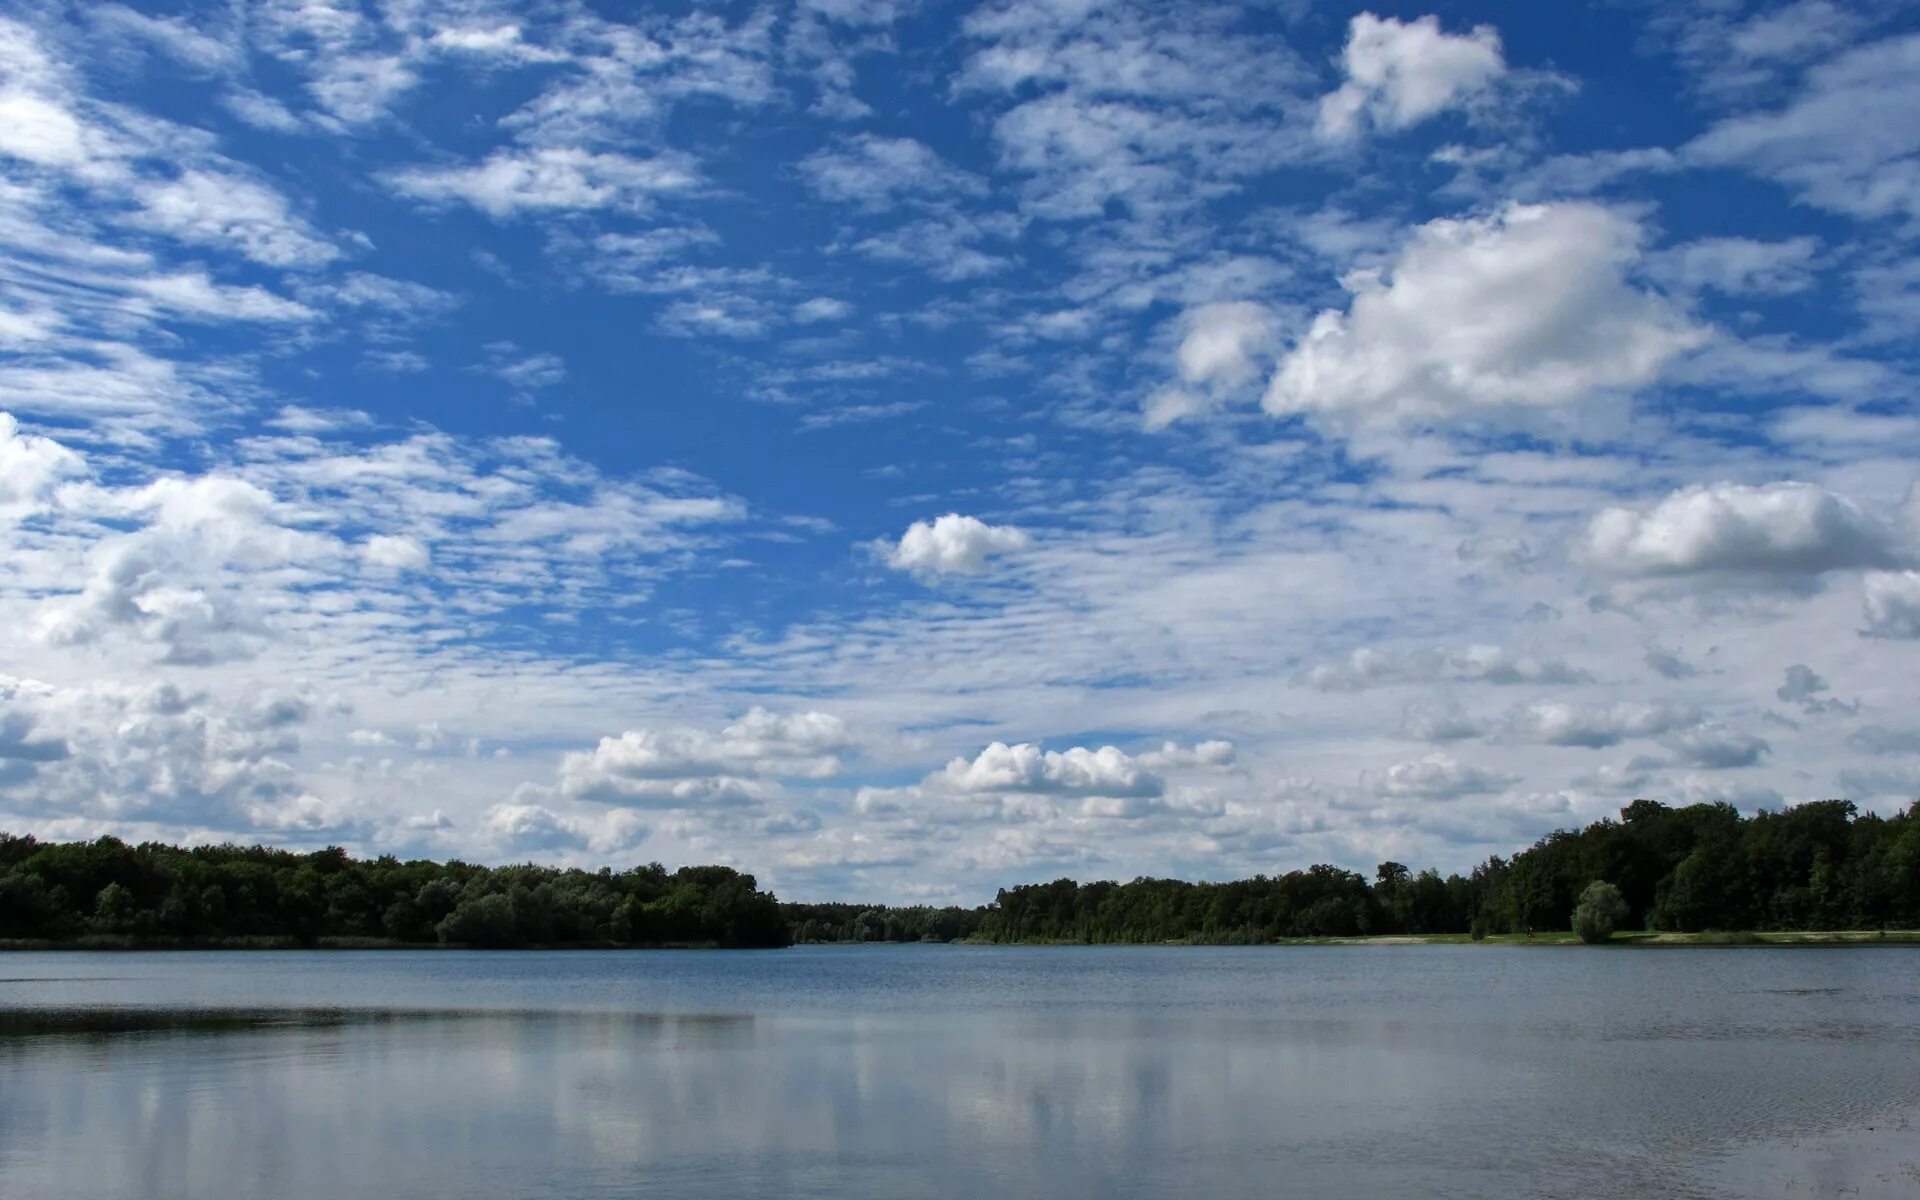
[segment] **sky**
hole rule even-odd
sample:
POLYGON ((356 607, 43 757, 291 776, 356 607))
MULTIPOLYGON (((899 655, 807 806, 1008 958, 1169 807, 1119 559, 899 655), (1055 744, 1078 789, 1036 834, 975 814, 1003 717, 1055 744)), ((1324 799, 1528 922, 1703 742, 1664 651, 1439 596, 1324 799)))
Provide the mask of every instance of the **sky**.
POLYGON ((1920 8, 1902 3, 1258 4, 831 0, 679 6, 556 0, 281 0, 135 4, 0 1, 0 828, 47 838, 227 841, 489 862, 735 864, 787 898, 980 903, 1014 882, 1165 875, 1211 879, 1390 859, 1456 871, 1642 798, 1759 810, 1837 796, 1886 814, 1920 796, 1920 352, 1920 8))

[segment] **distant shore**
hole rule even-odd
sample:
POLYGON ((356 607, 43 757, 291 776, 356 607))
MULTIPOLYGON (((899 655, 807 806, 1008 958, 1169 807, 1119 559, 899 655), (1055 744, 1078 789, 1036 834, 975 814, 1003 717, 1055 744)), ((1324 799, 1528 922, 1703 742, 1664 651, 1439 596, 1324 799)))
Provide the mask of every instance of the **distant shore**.
MULTIPOLYGON (((479 948, 455 943, 401 941, 377 938, 327 937, 305 944, 288 937, 240 937, 205 939, 148 938, 99 934, 73 939, 0 939, 0 951, 248 951, 301 950, 344 951, 441 951, 479 948)), ((805 946, 852 946, 951 945, 975 948, 1002 946, 1158 946, 1195 947, 1233 945, 1281 947, 1320 946, 1419 946, 1430 945, 1539 946, 1552 947, 1585 945, 1571 931, 1547 931, 1530 934, 1496 934, 1476 940, 1467 934, 1391 934, 1343 937, 1288 938, 1270 942, 1232 943, 1189 941, 1096 943, 1067 940, 994 941, 961 938, 950 943, 936 942, 826 941, 794 943, 805 946)), ((1785 931, 1616 932, 1606 946, 1663 948, 1753 946, 1793 947, 1890 945, 1920 947, 1920 930, 1881 930, 1785 931)), ((719 948, 712 942, 638 945, 610 943, 563 943, 502 948, 506 950, 698 950, 719 948)))
MULTIPOLYGON (((1886 930, 1782 931, 1703 931, 1699 932, 1619 931, 1602 945, 1648 947, 1817 946, 1898 945, 1920 947, 1920 929, 1886 930)), ((1177 941, 1146 943, 1094 943, 1066 940, 1003 942, 974 939, 959 943, 972 946, 1014 945, 1031 946, 1139 945, 1179 946, 1238 945, 1271 946, 1387 946, 1420 945, 1552 946, 1585 946, 1573 931, 1544 931, 1531 934, 1495 934, 1476 939, 1466 933, 1363 935, 1359 936, 1286 938, 1270 942, 1232 943, 1177 941)))

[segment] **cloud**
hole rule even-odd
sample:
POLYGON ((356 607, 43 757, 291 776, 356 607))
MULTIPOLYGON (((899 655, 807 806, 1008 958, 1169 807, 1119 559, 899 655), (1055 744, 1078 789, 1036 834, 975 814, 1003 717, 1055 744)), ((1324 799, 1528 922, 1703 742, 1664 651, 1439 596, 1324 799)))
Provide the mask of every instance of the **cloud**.
POLYGON ((854 306, 845 301, 830 297, 815 297, 797 304, 793 311, 793 319, 799 324, 840 321, 852 314, 854 306))
POLYGON ((139 207, 130 218, 134 224, 162 231, 186 243, 231 248, 263 266, 310 269, 328 264, 342 255, 337 245, 315 233, 304 220, 294 215, 285 196, 269 185, 231 172, 189 168, 170 180, 139 184, 133 194, 139 207))
POLYGON ((285 509, 259 487, 240 479, 207 476, 189 480, 163 479, 136 490, 102 496, 109 511, 142 522, 135 530, 101 537, 90 554, 88 577, 79 592, 54 599, 40 613, 39 636, 54 646, 88 645, 112 636, 126 636, 157 649, 160 663, 204 665, 253 656, 268 635, 266 592, 255 584, 279 569, 304 561, 323 561, 339 553, 336 540, 294 528, 285 509))
POLYGON ((886 553, 887 564, 898 570, 928 574, 978 574, 987 569, 990 558, 1026 549, 1031 543, 1030 536, 1016 527, 991 525, 971 516, 950 513, 929 521, 915 521, 886 553))
POLYGON ((1852 49, 1810 69, 1796 97, 1782 109, 1727 118, 1685 146, 1682 155, 1693 164, 1742 168, 1778 182, 1802 201, 1836 213, 1862 218, 1920 217, 1920 178, 1912 168, 1920 146, 1920 35, 1911 34, 1852 49))
POLYGON ((1320 101, 1318 130, 1324 138, 1341 139, 1356 137, 1367 124, 1380 131, 1394 131, 1414 126, 1446 110, 1468 104, 1485 93, 1506 71, 1500 37, 1491 26, 1479 25, 1463 36, 1444 33, 1436 16, 1426 15, 1408 23, 1363 12, 1352 18, 1341 62, 1347 81, 1320 101))
POLYGON ((1920 571, 1907 570, 1896 572, 1875 572, 1867 574, 1863 581, 1863 596, 1866 624, 1865 632, 1868 636, 1893 639, 1920 639, 1920 571))
POLYGON ((1386 771, 1380 788, 1386 796, 1404 799, 1446 800, 1472 795, 1499 793, 1519 782, 1519 776, 1463 765, 1446 753, 1434 753, 1417 760, 1396 764, 1386 771))
POLYGON ((1400 736, 1419 741, 1438 743, 1456 741, 1483 736, 1491 730, 1490 723, 1469 713, 1455 702, 1444 702, 1410 704, 1405 711, 1399 731, 1400 736))
POLYGON ((592 152, 575 146, 499 150, 477 165, 446 167, 415 167, 389 172, 383 178, 388 185, 402 195, 431 204, 465 202, 500 220, 528 212, 610 209, 644 211, 657 195, 686 191, 698 181, 688 162, 671 155, 641 158, 613 152, 592 152))
POLYGON ((1892 565, 1902 554, 1897 531, 1849 499, 1814 484, 1790 481, 1755 486, 1729 483, 1696 485, 1677 491, 1647 509, 1608 508, 1593 518, 1576 542, 1575 555, 1599 571, 1629 577, 1798 585, 1828 572, 1892 565))
POLYGON ((252 836, 300 836, 317 832, 364 837, 365 829, 350 806, 322 800, 305 788, 291 765, 311 708, 296 698, 266 695, 234 700, 163 683, 133 685, 105 682, 69 687, 0 676, 0 783, 7 783, 10 811, 38 817, 84 818, 186 829, 245 831, 252 836))
POLYGON ((552 387, 564 381, 567 373, 565 361, 558 355, 550 353, 538 353, 519 357, 510 343, 491 347, 492 359, 484 370, 516 389, 526 392, 552 387))
POLYGON ((951 759, 938 779, 945 790, 969 794, 1011 792, 1034 794, 1059 792, 1109 796, 1158 795, 1165 785, 1128 754, 1110 745, 1093 750, 1076 746, 1064 751, 1045 751, 1032 743, 1006 744, 995 741, 971 759, 951 759))
POLYGON ((1435 220, 1418 228, 1389 269, 1357 269, 1342 281, 1353 297, 1347 311, 1323 311, 1281 363, 1266 392, 1265 409, 1276 415, 1304 414, 1336 423, 1395 423, 1499 418, 1534 411, 1569 409, 1593 398, 1623 395, 1654 381, 1667 363, 1703 337, 1666 299, 1630 284, 1626 273, 1640 256, 1641 231, 1631 219, 1590 203, 1509 206, 1493 216, 1435 220))
POLYGON ((1662 740, 1662 744, 1691 766, 1707 769, 1730 769, 1752 766, 1772 748, 1766 740, 1752 735, 1737 733, 1719 724, 1707 723, 1670 735, 1662 740))
POLYGON ((862 134, 842 139, 835 149, 817 151, 799 163, 799 172, 810 188, 823 199, 852 205, 870 212, 889 211, 908 199, 944 201, 983 194, 987 187, 978 176, 950 165, 925 144, 910 138, 893 138, 872 134, 862 134))
POLYGON ((61 482, 85 474, 85 464, 80 455, 53 439, 23 432, 12 414, 0 410, 0 520, 18 520, 45 509, 51 504, 55 490, 61 482))
POLYGON ((1701 718, 1696 710, 1680 706, 1622 702, 1604 705, 1543 701, 1514 708, 1507 716, 1504 727, 1516 737, 1551 745, 1602 748, 1614 746, 1626 739, 1652 737, 1697 724, 1701 718))
POLYGON ((1162 771, 1220 770, 1233 763, 1232 744, 1211 739, 1186 748, 1168 741, 1158 750, 1134 756, 1112 745, 1049 750, 1033 743, 992 742, 971 758, 959 755, 915 785, 903 788, 861 788, 856 798, 856 810, 872 819, 924 819, 938 822, 999 820, 1042 824, 1075 819, 1136 820, 1181 808, 1198 814, 1218 810, 1201 796, 1173 795, 1162 771))
POLYGON ((1897 755, 1920 754, 1920 728, 1891 728, 1875 724, 1860 727, 1848 735, 1846 743, 1850 748, 1864 753, 1876 755, 1897 755))
POLYGON ((482 815, 481 830, 498 851, 509 855, 561 855, 586 850, 602 855, 618 854, 644 842, 651 832, 631 811, 617 810, 590 817, 567 815, 536 803, 505 803, 492 806, 482 815))
POLYGON ((1817 276, 1814 260, 1820 249, 1819 238, 1805 236, 1771 242, 1741 237, 1707 238, 1677 246, 1656 255, 1650 271, 1662 282, 1684 293, 1710 289, 1734 297, 1772 297, 1799 293, 1813 286, 1817 276))
POLYGON ((1495 645, 1473 645, 1457 650, 1438 648, 1396 651, 1366 647, 1354 650, 1346 658, 1318 664, 1297 675, 1295 682, 1324 692, 1356 691, 1385 686, 1447 682, 1478 682, 1498 685, 1579 683, 1590 680, 1588 673, 1563 661, 1516 653, 1495 645))
POLYGON ((399 571, 423 571, 431 565, 431 551, 415 538, 391 535, 375 535, 367 540, 362 550, 363 557, 371 564, 399 571))
POLYGON ((1181 387, 1161 390, 1147 399, 1144 422, 1147 429, 1159 429, 1180 418, 1210 409, 1218 398, 1250 383, 1262 369, 1275 344, 1275 317, 1265 306, 1249 301, 1223 301, 1188 309, 1177 322, 1180 338, 1174 358, 1181 387))
POLYGON ((1775 690, 1777 698, 1799 706, 1804 713, 1815 715, 1831 713, 1852 714, 1858 710, 1858 705, 1844 702, 1836 698, 1821 696, 1831 690, 1828 681, 1803 663, 1786 667, 1782 686, 1775 690))
POLYGON ((566 797, 609 804, 668 809, 754 804, 771 794, 767 781, 783 778, 827 779, 840 771, 839 754, 853 745, 848 729, 840 719, 821 712, 779 714, 757 706, 715 735, 690 727, 644 728, 601 739, 594 750, 567 754, 561 762, 559 792, 566 797))

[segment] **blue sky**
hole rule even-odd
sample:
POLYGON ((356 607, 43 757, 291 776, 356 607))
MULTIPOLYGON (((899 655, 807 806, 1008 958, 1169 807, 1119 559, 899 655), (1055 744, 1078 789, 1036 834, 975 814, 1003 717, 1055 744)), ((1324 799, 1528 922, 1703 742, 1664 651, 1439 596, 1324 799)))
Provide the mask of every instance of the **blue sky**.
POLYGON ((1920 17, 1903 4, 1308 5, 920 4, 867 0, 689 6, 425 0, 0 7, 0 643, 0 825, 49 837, 225 838, 495 860, 734 862, 791 896, 979 901, 1004 883, 1063 874, 1233 876, 1321 862, 1466 865, 1641 797, 1759 808, 1837 795, 1886 812, 1920 792, 1920 725, 1910 715, 1920 608, 1913 334, 1920 315, 1920 17))

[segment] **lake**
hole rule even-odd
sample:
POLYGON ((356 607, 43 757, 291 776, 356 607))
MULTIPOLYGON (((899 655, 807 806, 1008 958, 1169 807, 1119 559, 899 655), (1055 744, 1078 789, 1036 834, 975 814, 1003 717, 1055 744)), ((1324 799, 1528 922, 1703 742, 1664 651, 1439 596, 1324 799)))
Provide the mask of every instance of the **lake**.
POLYGON ((15 953, 0 955, 0 1196, 28 1198, 403 1197, 1196 1197, 1920 1195, 1920 951, 1898 948, 1562 949, 1466 946, 1169 948, 870 946, 751 952, 316 952, 15 953))

